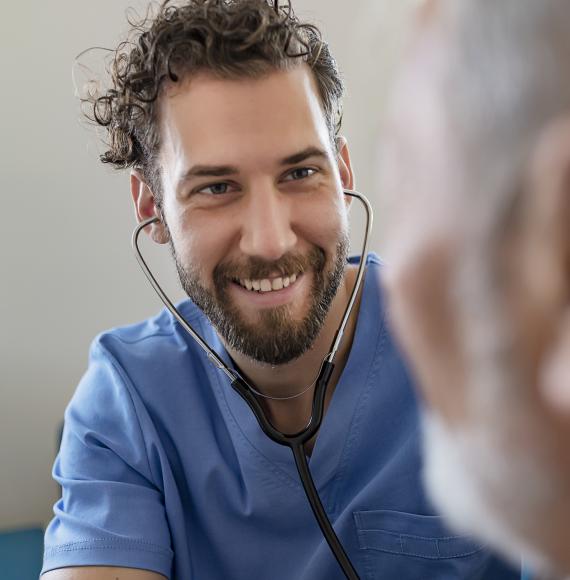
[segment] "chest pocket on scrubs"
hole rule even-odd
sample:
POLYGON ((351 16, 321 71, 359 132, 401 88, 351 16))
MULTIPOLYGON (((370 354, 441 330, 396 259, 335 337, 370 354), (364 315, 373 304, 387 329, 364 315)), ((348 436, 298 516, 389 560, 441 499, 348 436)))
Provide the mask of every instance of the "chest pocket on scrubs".
POLYGON ((451 534, 440 516, 426 516, 386 510, 354 512, 354 516, 360 549, 364 552, 365 570, 361 570, 361 575, 369 580, 391 579, 406 580, 424 580, 428 579, 447 580, 483 580, 489 555, 481 545, 466 537, 451 534))

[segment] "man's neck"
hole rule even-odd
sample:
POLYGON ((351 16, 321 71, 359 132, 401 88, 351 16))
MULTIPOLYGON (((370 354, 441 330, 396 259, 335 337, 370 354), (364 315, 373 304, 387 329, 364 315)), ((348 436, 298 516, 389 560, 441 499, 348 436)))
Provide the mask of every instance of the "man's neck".
MULTIPOLYGON (((275 427, 285 433, 294 433, 305 427, 310 417, 314 388, 308 388, 316 379, 324 358, 329 352, 349 300, 356 278, 356 267, 348 267, 322 328, 311 349, 290 363, 274 366, 253 361, 233 349, 228 348, 228 352, 241 372, 258 391, 270 397, 285 397, 299 393, 307 389, 306 393, 296 398, 285 400, 275 400, 259 397, 268 417, 275 427)), ((337 382, 348 358, 355 330, 360 302, 360 295, 356 302, 345 330, 342 342, 334 361, 335 367, 325 398, 325 410, 328 405, 337 382)))

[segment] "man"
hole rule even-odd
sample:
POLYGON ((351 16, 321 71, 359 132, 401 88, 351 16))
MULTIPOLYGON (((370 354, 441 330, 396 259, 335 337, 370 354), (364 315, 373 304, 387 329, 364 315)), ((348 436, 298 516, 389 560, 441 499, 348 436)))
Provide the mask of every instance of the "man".
MULTIPOLYGON (((179 7, 164 4, 115 55, 110 89, 91 98, 94 120, 108 128, 109 149, 102 159, 119 167, 132 167, 131 188, 138 220, 160 216, 148 233, 156 242, 170 245, 188 300, 179 308, 206 341, 255 386, 259 399, 275 428, 293 434, 305 425, 310 414, 315 376, 332 342, 355 279, 355 260, 347 263, 348 201, 342 191, 355 185, 347 143, 337 134, 342 87, 336 65, 316 29, 297 20, 289 6, 277 7, 262 0, 190 0, 179 7)), ((54 472, 64 491, 46 535, 45 579, 219 579, 326 580, 343 577, 313 517, 298 478, 291 451, 270 441, 225 377, 166 311, 138 325, 105 333, 95 341, 88 370, 66 412, 64 438, 54 472)), ((478 544, 448 532, 423 495, 419 479, 418 415, 411 386, 383 319, 378 258, 368 257, 366 281, 340 350, 318 438, 307 446, 311 470, 326 510, 355 568, 366 578, 510 579, 517 577, 478 544)))
POLYGON ((570 573, 570 319, 568 315, 570 276, 570 4, 564 0, 443 0, 426 4, 419 31, 395 90, 384 146, 383 169, 385 184, 399 197, 391 240, 388 281, 391 317, 422 386, 426 401, 426 480, 435 501, 459 530, 477 534, 516 559, 521 551, 533 567, 550 574, 570 573))

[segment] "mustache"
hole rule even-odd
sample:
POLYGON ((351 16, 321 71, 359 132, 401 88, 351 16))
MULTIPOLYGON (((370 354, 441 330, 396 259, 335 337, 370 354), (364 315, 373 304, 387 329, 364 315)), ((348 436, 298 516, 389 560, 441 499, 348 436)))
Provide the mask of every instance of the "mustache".
POLYGON ((244 261, 222 262, 215 267, 213 274, 214 281, 217 287, 223 286, 234 280, 241 279, 259 280, 271 276, 287 276, 291 274, 301 274, 307 271, 313 270, 318 272, 323 270, 326 260, 324 251, 318 248, 313 248, 306 254, 286 254, 277 260, 268 260, 258 257, 251 257, 244 261))

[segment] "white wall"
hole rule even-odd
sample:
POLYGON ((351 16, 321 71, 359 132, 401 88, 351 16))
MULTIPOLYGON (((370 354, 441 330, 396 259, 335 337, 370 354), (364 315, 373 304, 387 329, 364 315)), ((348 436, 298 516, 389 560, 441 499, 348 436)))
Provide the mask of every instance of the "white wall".
MULTIPOLYGON (((85 367, 89 342, 96 333, 108 327, 138 320, 159 310, 159 303, 134 263, 129 242, 134 220, 130 204, 127 175, 115 173, 98 163, 98 144, 89 131, 81 125, 71 80, 73 58, 87 46, 114 46, 125 28, 125 7, 146 4, 136 0, 64 0, 37 2, 9 2, 3 8, 0 23, 0 189, 2 217, 0 232, 0 528, 47 522, 57 490, 49 475, 56 445, 56 432, 65 407, 85 367)), ((374 189, 374 145, 382 109, 384 93, 409 9, 417 0, 353 0, 347 3, 328 0, 297 0, 296 10, 321 24, 346 78, 348 90, 345 113, 345 133, 351 142, 358 187, 370 196, 378 210, 373 248, 380 250, 381 230, 386 218, 382 213, 381 197, 374 189)), ((166 263, 166 259, 154 254, 156 260, 166 263)))

